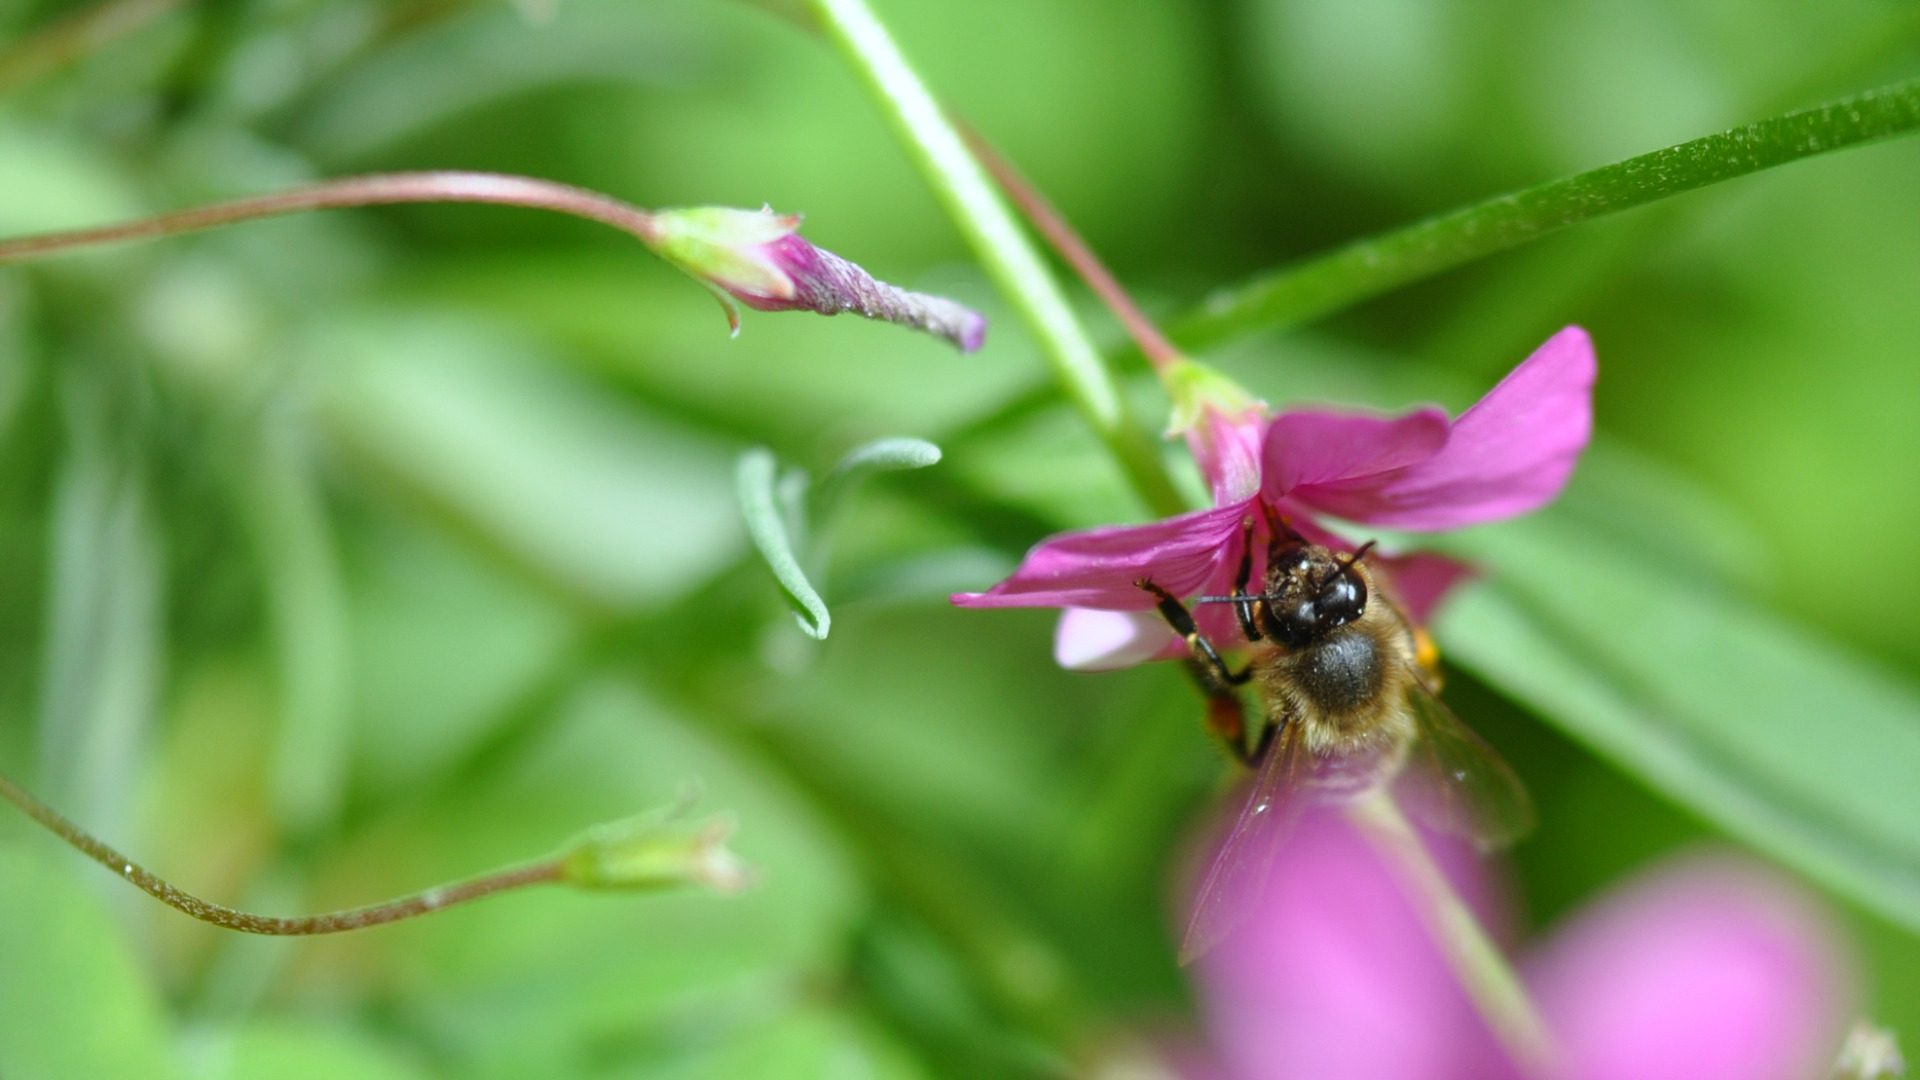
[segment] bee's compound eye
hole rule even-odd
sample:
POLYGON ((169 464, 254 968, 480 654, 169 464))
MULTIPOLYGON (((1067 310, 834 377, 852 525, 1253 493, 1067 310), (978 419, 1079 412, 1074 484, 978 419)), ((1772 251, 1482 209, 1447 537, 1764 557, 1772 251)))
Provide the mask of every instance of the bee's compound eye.
POLYGON ((1328 629, 1345 624, 1359 618, 1364 613, 1367 600, 1367 591, 1364 583, 1351 573, 1342 573, 1323 589, 1317 603, 1322 629, 1328 629))

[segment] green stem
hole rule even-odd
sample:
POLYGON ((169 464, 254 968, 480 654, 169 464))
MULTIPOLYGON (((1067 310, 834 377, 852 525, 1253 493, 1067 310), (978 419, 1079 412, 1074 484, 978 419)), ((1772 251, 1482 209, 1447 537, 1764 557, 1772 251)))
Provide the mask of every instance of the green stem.
POLYGON ((1552 1076, 1556 1053, 1551 1036, 1522 982, 1433 859, 1418 835, 1386 791, 1376 791, 1349 806, 1348 817, 1372 838, 1410 894, 1459 981, 1502 1044, 1527 1077, 1552 1076))
POLYGON ((1171 515, 1187 509, 1160 457, 1157 443, 1132 415, 1113 376, 1040 255, 1004 205, 963 140, 865 0, 807 0, 822 27, 858 73, 923 174, 988 271, 1037 337, 1058 379, 1122 467, 1139 496, 1156 514, 1171 515))
POLYGON ((302 936, 337 933, 403 920, 510 890, 562 880, 564 858, 555 857, 428 890, 372 906, 315 915, 286 917, 259 915, 220 905, 183 891, 95 837, 17 785, 9 778, 0 774, 0 796, 84 854, 157 899, 194 918, 231 930, 271 936, 302 936))
POLYGON ((1264 328, 1292 326, 1325 316, 1400 286, 1541 237, 1564 227, 1796 160, 1920 129, 1920 79, 1888 86, 1716 134, 1468 206, 1371 239, 1362 240, 1299 265, 1276 271, 1216 294, 1174 326, 1172 336, 1182 347, 1201 350, 1264 328))

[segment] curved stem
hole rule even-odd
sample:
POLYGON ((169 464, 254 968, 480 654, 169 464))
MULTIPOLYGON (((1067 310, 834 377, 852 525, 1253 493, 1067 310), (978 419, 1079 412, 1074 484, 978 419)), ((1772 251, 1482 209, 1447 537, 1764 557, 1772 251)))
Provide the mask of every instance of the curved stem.
POLYGON ((1132 415, 1115 380, 1041 256, 998 197, 990 181, 946 115, 865 0, 807 0, 818 21, 861 78, 918 167, 1007 299, 1019 310, 1039 342, 1058 379, 1126 473, 1136 492, 1157 515, 1173 515, 1187 509, 1160 457, 1157 443, 1132 415))
POLYGON ((1214 295, 1173 327, 1173 338, 1187 348, 1200 350, 1261 329, 1301 324, 1453 267, 1539 238, 1567 226, 1808 157, 1920 129, 1920 80, 1911 80, 1726 131, 1455 210, 1377 237, 1358 241, 1302 264, 1278 270, 1214 295))
POLYGON ((1136 304, 1129 293, 1060 212, 1010 161, 972 128, 956 118, 955 122, 971 151, 1020 210, 1062 258, 1110 310, 1157 373, 1164 374, 1169 367, 1182 359, 1180 352, 1136 304))
POLYGON ((0 773, 0 796, 98 863, 168 905, 199 920, 233 930, 262 935, 297 936, 337 933, 403 920, 514 889, 562 880, 563 858, 551 858, 366 907, 308 916, 283 917, 258 915, 216 904, 185 892, 131 860, 46 805, 0 773))
POLYGON ((1406 888, 1461 985, 1516 1064, 1530 1077, 1552 1076, 1556 1053, 1551 1035, 1521 980, 1428 852, 1422 840, 1386 791, 1380 789, 1350 805, 1348 817, 1372 838, 1406 888))
POLYGON ((520 176, 471 172, 435 171, 370 175, 326 182, 265 195, 242 198, 108 226, 59 232, 0 241, 0 265, 89 247, 167 236, 278 215, 316 210, 410 203, 484 203, 554 211, 612 226, 651 245, 658 239, 655 219, 649 212, 611 197, 563 184, 520 176))

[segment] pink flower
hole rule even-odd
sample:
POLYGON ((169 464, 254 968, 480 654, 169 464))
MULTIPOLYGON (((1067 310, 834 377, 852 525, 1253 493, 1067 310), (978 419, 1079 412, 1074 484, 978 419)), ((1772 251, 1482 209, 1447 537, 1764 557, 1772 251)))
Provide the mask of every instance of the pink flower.
MULTIPOLYGON (((1823 1076, 1838 1051, 1852 986, 1840 946, 1816 908, 1790 884, 1746 861, 1716 854, 1678 859, 1576 913, 1523 965, 1524 976, 1557 1044, 1559 1065, 1551 1080, 1790 1080, 1823 1076)), ((1193 1074, 1224 1080, 1506 1080, 1520 1076, 1456 982, 1401 886, 1368 842, 1335 812, 1304 820, 1278 861, 1256 919, 1199 963, 1200 996, 1215 1060, 1193 1074)), ((1473 892, 1473 859, 1462 856, 1453 869, 1473 892)))
MULTIPOLYGON (((1243 522, 1253 520, 1254 581, 1263 580, 1266 525, 1259 503, 1270 507, 1310 540, 1343 549, 1350 547, 1316 523, 1322 517, 1408 531, 1440 531, 1512 517, 1539 508, 1559 494, 1591 434, 1591 390, 1597 367, 1587 334, 1571 326, 1552 337, 1457 420, 1433 406, 1396 416, 1316 410, 1288 411, 1267 422, 1258 403, 1228 400, 1223 407, 1195 406, 1183 429, 1215 492, 1215 507, 1143 525, 1105 527, 1053 536, 1035 546, 1012 576, 986 592, 953 596, 954 603, 968 607, 1048 606, 1069 608, 1057 638, 1056 655, 1068 668, 1120 667, 1156 656, 1179 656, 1183 648, 1151 613, 1152 599, 1133 583, 1147 577, 1179 596, 1230 593, 1245 538, 1243 522)), ((1380 558, 1404 607, 1419 622, 1467 568, 1437 555, 1380 558)), ((1209 605, 1195 611, 1201 630, 1216 640, 1238 640, 1229 605, 1209 605)))
POLYGON ((828 316, 846 312, 918 329, 946 339, 967 353, 979 349, 985 340, 986 318, 951 300, 907 291, 876 280, 859 266, 815 246, 798 236, 799 216, 716 207, 664 210, 652 216, 653 247, 661 256, 710 288, 721 301, 737 334, 738 319, 733 300, 759 311, 811 310, 828 316))

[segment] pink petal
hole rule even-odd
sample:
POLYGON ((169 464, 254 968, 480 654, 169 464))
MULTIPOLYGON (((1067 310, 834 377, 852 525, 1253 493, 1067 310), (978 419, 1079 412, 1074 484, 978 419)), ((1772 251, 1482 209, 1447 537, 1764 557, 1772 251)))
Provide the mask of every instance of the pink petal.
POLYGON ((1279 499, 1299 489, 1374 476, 1428 460, 1440 451, 1449 439, 1447 414, 1436 407, 1426 407, 1395 417, 1306 410, 1283 413, 1269 426, 1264 447, 1263 491, 1269 499, 1279 499))
POLYGON ((1204 410, 1201 421, 1186 433, 1186 442, 1211 489, 1216 505, 1248 499, 1260 489, 1262 472, 1261 458, 1265 423, 1263 405, 1234 414, 1209 407, 1204 410))
POLYGON ((1512 1075, 1399 884, 1369 844, 1338 813, 1310 813, 1279 853, 1262 907, 1251 922, 1199 962, 1202 997, 1216 1052, 1235 1080, 1498 1080, 1512 1075))
POLYGON ((1412 552, 1405 555, 1371 557, 1369 562, 1385 569, 1393 595, 1406 615, 1417 625, 1426 626, 1441 601, 1452 588, 1474 574, 1474 568, 1467 564, 1432 552, 1412 552))
POLYGON ((1530 967, 1531 982, 1567 1065, 1568 1080, 1778 1080, 1823 1075, 1839 1046, 1839 1025, 1851 998, 1849 981, 1832 932, 1798 889, 1765 870, 1729 857, 1709 857, 1671 866, 1603 900, 1561 931, 1530 967))
POLYGON ((984 593, 955 594, 951 601, 962 607, 1088 607, 1115 610, 1145 610, 1153 607, 1151 597, 1133 583, 1146 577, 1177 595, 1192 595, 1217 574, 1219 564, 1237 552, 1237 535, 1251 502, 1241 502, 1137 526, 1111 526, 1054 536, 1033 547, 1013 576, 984 593))
POLYGON ((1323 513, 1380 526, 1419 530, 1442 530, 1506 518, 1536 509, 1558 495, 1591 435, 1591 390, 1598 370, 1589 337, 1580 327, 1567 327, 1545 343, 1454 423, 1443 449, 1422 462, 1373 476, 1354 474, 1325 483, 1304 484, 1292 492, 1293 497, 1323 513))
POLYGON ((1187 646, 1172 631, 1157 612, 1129 612, 1070 607, 1064 610, 1056 627, 1054 657, 1061 668, 1079 671, 1103 671, 1124 668, 1152 659, 1175 645, 1183 654, 1187 646))

